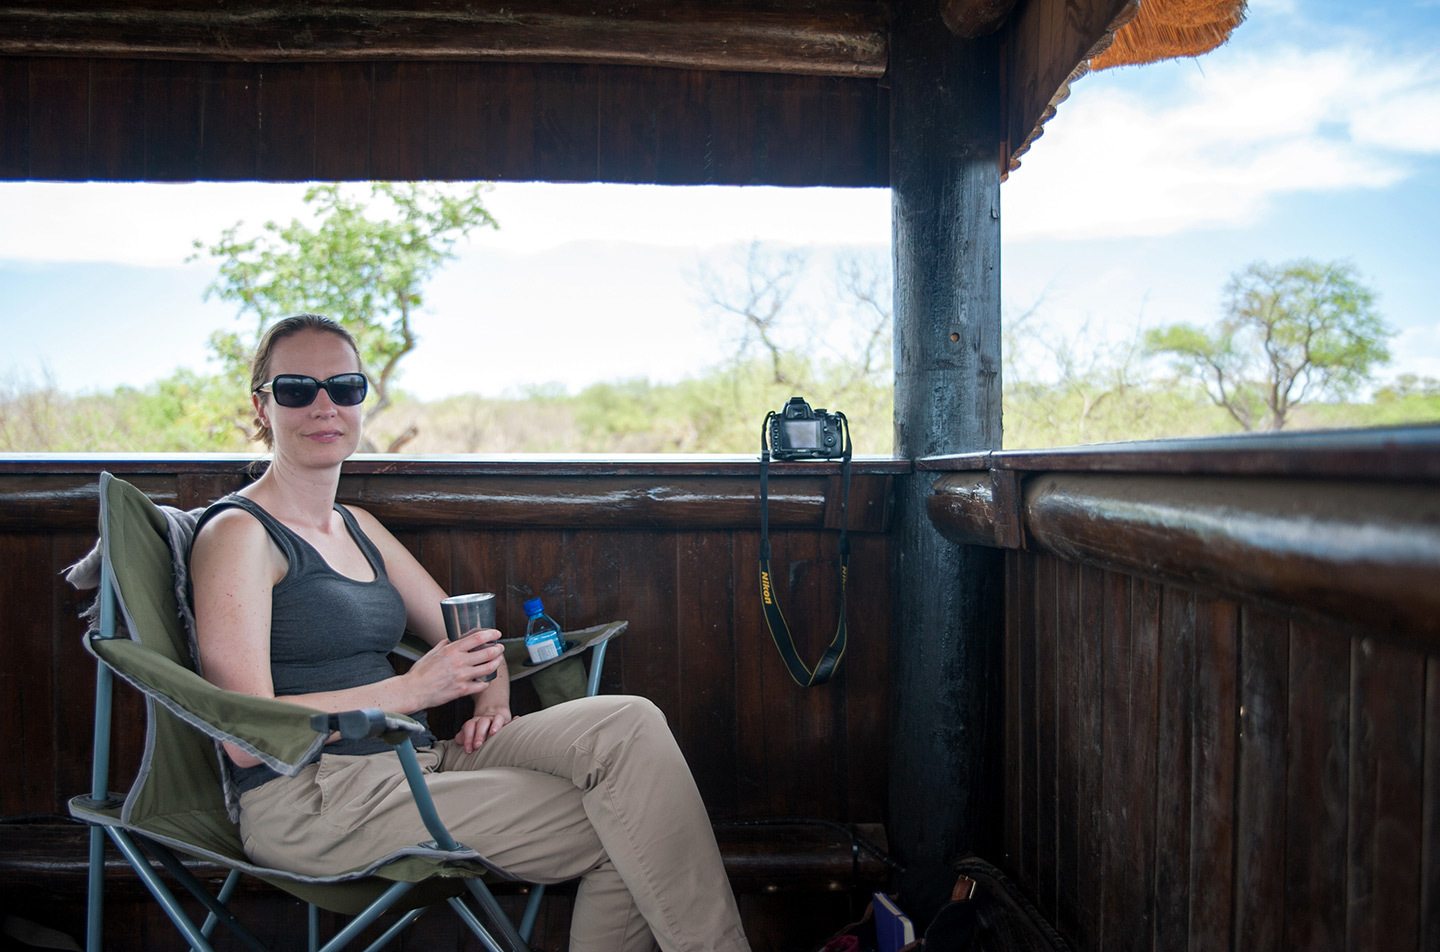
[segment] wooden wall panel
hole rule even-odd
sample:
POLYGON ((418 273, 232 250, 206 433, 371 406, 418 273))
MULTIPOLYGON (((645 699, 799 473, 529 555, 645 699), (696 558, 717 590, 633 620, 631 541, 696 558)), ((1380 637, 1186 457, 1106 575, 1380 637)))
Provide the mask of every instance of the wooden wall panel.
MULTIPOLYGON (((1417 652, 1368 638, 1352 642, 1352 672, 1348 876, 1348 941, 1351 948, 1382 949, 1418 948, 1421 872, 1421 837, 1423 807, 1428 794, 1424 788, 1422 760, 1424 717, 1425 658, 1417 652)), ((1427 791, 1431 800, 1438 791, 1427 791)))
POLYGON ((1189 916, 1188 900, 1191 851, 1194 764, 1193 755, 1194 723, 1193 711, 1195 668, 1195 599, 1192 593, 1167 587, 1163 593, 1158 666, 1155 831, 1155 856, 1153 945, 1157 949, 1184 949, 1188 938, 1189 916))
POLYGON ((35 178, 56 180, 85 178, 90 88, 87 64, 82 61, 63 59, 39 60, 29 74, 28 114, 31 173, 35 178))
MULTIPOLYGON (((120 179, 144 166, 145 139, 136 132, 144 129, 144 102, 143 63, 106 59, 89 65, 89 91, 90 99, 86 167, 87 174, 98 179, 120 179)), ((249 149, 243 149, 241 155, 249 155, 249 149)))
POLYGON ((1435 795, 1440 789, 1440 657, 1431 655, 1427 662, 1425 733, 1425 762, 1423 788, 1431 793, 1424 801, 1421 889, 1421 948, 1440 948, 1440 796, 1435 795))
POLYGON ((1232 948, 1233 872, 1235 809, 1234 796, 1238 694, 1237 675, 1238 607, 1225 600, 1197 600, 1195 681, 1193 707, 1195 724, 1192 799, 1191 873, 1186 887, 1190 914, 1190 942, 1193 948, 1223 950, 1232 948))
POLYGON ((1094 874, 1103 851, 1103 702, 1105 675, 1103 659, 1103 585, 1099 571, 1061 561, 1062 576, 1057 585, 1060 631, 1059 755, 1062 759, 1057 777, 1063 804, 1059 815, 1056 864, 1058 909, 1055 920, 1073 934, 1098 940, 1103 906, 1100 876, 1094 874))
POLYGON ((1284 944, 1285 948, 1343 949, 1346 936, 1346 865, 1337 859, 1345 855, 1348 830, 1350 687, 1350 648, 1348 640, 1308 625, 1292 624, 1289 659, 1289 698, 1286 777, 1286 841, 1313 844, 1311 848, 1286 854, 1286 895, 1309 898, 1311 915, 1287 917, 1284 944))
POLYGON ((34 600, 28 596, 32 580, 10 566, 48 566, 50 562, 50 541, 43 535, 27 534, 6 537, 0 563, 8 567, 0 576, 0 605, 4 608, 5 623, 0 626, 0 652, 7 661, 0 668, 0 715, 13 732, 28 739, 25 745, 14 748, 14 768, 0 772, 0 811, 7 815, 23 811, 27 804, 52 802, 54 797, 56 723, 55 716, 57 667, 51 640, 55 599, 34 600))
POLYGON ((255 144, 257 152, 257 168, 264 169, 268 179, 274 181, 303 181, 316 177, 316 160, 319 119, 317 115, 317 73, 296 64, 275 64, 268 67, 259 78, 259 129, 255 144))
POLYGON ((205 87, 218 68, 213 65, 158 61, 144 63, 141 82, 143 109, 142 129, 145 149, 144 168, 134 177, 163 182, 185 182, 207 177, 200 163, 200 145, 202 141, 202 119, 205 87))
POLYGON ((1058 624, 1057 578, 1059 559, 1044 558, 1037 561, 1033 592, 1036 631, 1047 635, 1037 637, 1036 663, 1035 670, 1036 763, 1035 774, 1037 814, 1035 824, 1037 879, 1036 884, 1038 903, 1041 910, 1052 922, 1056 916, 1057 863, 1047 860, 1058 853, 1057 824, 1062 794, 1057 785, 1057 767, 1060 760, 1057 705, 1060 643, 1067 639, 1058 624))
POLYGON ((216 64, 202 89, 198 165, 215 178, 225 180, 252 180, 259 177, 259 139, 261 119, 260 105, 261 77, 244 64, 216 64))
POLYGON ((20 57, 0 61, 0 178, 122 181, 431 179, 597 181, 673 184, 752 184, 888 186, 888 97, 876 79, 550 63, 365 61, 262 63, 20 57))
POLYGON ((704 738, 706 754, 691 762, 698 785, 711 792, 707 805, 716 816, 734 816, 740 814, 736 775, 738 679, 740 649, 732 611, 737 589, 749 590, 728 572, 714 572, 714 566, 733 566, 733 540, 727 532, 696 532, 678 538, 675 552, 674 625, 677 671, 708 672, 705 677, 680 677, 671 723, 679 736, 704 738))
POLYGON ((1007 556, 1004 764, 1004 865, 1077 949, 1374 950, 1430 948, 1436 934, 1437 777, 1435 726, 1440 657, 1388 639, 1288 618, 1273 610, 1036 553, 1012 552, 1007 556))
POLYGON ((30 143, 33 133, 30 111, 30 93, 29 76, 33 67, 30 62, 0 56, 0 178, 11 180, 33 177, 30 156, 30 143))
MULTIPOLYGON (((851 534, 852 566, 865 566, 863 574, 852 567, 848 583, 848 614, 849 640, 838 693, 843 699, 846 723, 838 750, 844 759, 839 789, 849 798, 841 807, 845 816, 865 816, 876 804, 886 804, 888 777, 871 759, 876 751, 888 749, 891 701, 888 678, 891 634, 890 581, 887 573, 889 541, 883 534, 851 534)), ((742 575, 736 580, 739 599, 756 600, 756 591, 742 575)), ((824 551, 828 559, 836 559, 836 536, 825 535, 824 551)), ((766 650, 763 635, 756 631, 751 637, 756 650, 766 650)))
POLYGON ((1020 720, 1017 755, 1020 761, 1019 776, 1019 809, 1021 813, 1019 845, 1016 862, 1024 883, 1037 883, 1044 871, 1040 864, 1038 832, 1040 802, 1038 767, 1040 746, 1036 671, 1042 644, 1035 610, 1034 591, 1038 584, 1038 561, 1028 563, 1021 574, 1020 599, 1024 629, 1018 653, 1018 668, 1014 709, 1020 720))
MULTIPOLYGON (((302 114, 295 117, 301 121, 293 128, 271 128, 274 136, 308 136, 313 123, 314 156, 313 177, 322 180, 366 179, 373 176, 371 154, 373 127, 373 107, 372 66, 362 63, 325 63, 304 66, 304 71, 314 76, 314 109, 308 124, 302 114)), ((269 168, 261 171, 268 177, 269 168)))
POLYGON ((1239 783, 1237 791, 1236 868, 1236 947, 1264 952, 1280 952, 1284 947, 1286 794, 1289 625, 1285 619, 1268 612, 1248 608, 1242 612, 1239 783))

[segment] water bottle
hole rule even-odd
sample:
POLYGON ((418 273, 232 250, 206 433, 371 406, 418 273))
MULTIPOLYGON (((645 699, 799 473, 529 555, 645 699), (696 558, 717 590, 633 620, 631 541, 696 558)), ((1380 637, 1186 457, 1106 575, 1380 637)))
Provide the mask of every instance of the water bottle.
POLYGON ((525 644, 531 664, 537 664, 556 658, 564 652, 565 648, 560 626, 545 612, 541 598, 535 597, 526 601, 523 606, 528 618, 525 640, 525 644))

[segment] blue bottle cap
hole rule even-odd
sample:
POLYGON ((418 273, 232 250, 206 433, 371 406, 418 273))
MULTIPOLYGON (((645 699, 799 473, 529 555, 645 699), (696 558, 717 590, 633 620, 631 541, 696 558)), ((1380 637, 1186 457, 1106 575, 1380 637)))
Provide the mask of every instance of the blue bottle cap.
POLYGON ((523 609, 528 616, 534 616, 543 612, 543 603, 541 597, 534 597, 527 600, 523 603, 523 609))

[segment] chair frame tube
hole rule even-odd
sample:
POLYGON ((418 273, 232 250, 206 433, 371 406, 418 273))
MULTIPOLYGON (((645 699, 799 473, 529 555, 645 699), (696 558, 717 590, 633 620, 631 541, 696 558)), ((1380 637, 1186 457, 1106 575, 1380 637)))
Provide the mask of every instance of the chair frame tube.
POLYGON ((212 952, 212 947, 206 938, 187 916, 172 892, 155 873, 147 858, 137 847, 125 831, 109 827, 105 830, 165 913, 196 952, 212 952))
MULTIPOLYGON (((238 869, 234 869, 229 872, 216 897, 217 901, 222 905, 228 903, 238 884, 241 873, 238 869)), ((219 917, 212 911, 207 917, 201 928, 202 934, 208 937, 213 933, 214 926, 220 921, 219 917)))
MULTIPOLYGON (((113 694, 113 674, 106 665, 97 665, 96 682, 95 718, 92 742, 92 776, 91 799, 98 803, 109 799, 108 782, 113 694)), ((89 832, 89 863, 87 879, 87 952, 102 952, 103 946, 104 866, 105 834, 102 828, 92 825, 89 832)), ((116 598, 114 592, 112 571, 108 556, 102 555, 99 603, 99 637, 112 639, 115 635, 116 598)))
MULTIPOLYGON (((415 804, 427 829, 441 850, 458 851, 463 849, 450 833, 439 816, 411 741, 406 737, 395 749, 412 792, 415 804)), ((494 927, 514 952, 530 952, 528 944, 510 921, 488 888, 479 880, 467 877, 465 885, 491 923, 489 927, 484 926, 471 914, 466 920, 472 929, 483 942, 494 942, 487 930, 494 927)), ((451 898, 450 905, 456 906, 456 900, 451 898)))

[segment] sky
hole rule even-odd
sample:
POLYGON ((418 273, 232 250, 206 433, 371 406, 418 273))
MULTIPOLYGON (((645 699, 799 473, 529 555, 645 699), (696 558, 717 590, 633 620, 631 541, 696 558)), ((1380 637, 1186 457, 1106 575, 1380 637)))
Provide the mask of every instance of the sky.
MULTIPOLYGON (((1440 91, 1440 0, 1391 0, 1368 4, 1324 0, 1250 0, 1248 18, 1224 48, 1203 57, 1083 76, 1002 189, 1002 305, 1007 319, 1030 312, 1026 330, 1047 346, 1123 341, 1158 323, 1216 321, 1227 277, 1255 261, 1279 263, 1303 257, 1349 261, 1378 296, 1378 309, 1396 333, 1383 379, 1407 372, 1440 378, 1440 91)), ((808 249, 817 261, 839 250, 888 258, 890 197, 885 190, 677 188, 506 183, 495 186, 486 203, 502 227, 475 234, 425 290, 426 306, 415 320, 421 347, 407 358, 400 385, 423 400, 469 392, 501 396, 532 384, 559 383, 573 390, 595 381, 641 377, 671 381, 719 363, 733 348, 733 329, 706 308, 698 275, 733 262, 751 241, 808 249)), ((238 221, 244 233, 303 214, 302 186, 0 183, 0 324, 10 348, 0 355, 0 387, 49 384, 74 393, 144 385, 180 369, 211 370, 206 341, 215 328, 240 329, 233 306, 204 297, 217 269, 213 259, 189 260, 194 239, 211 240, 238 221)))

